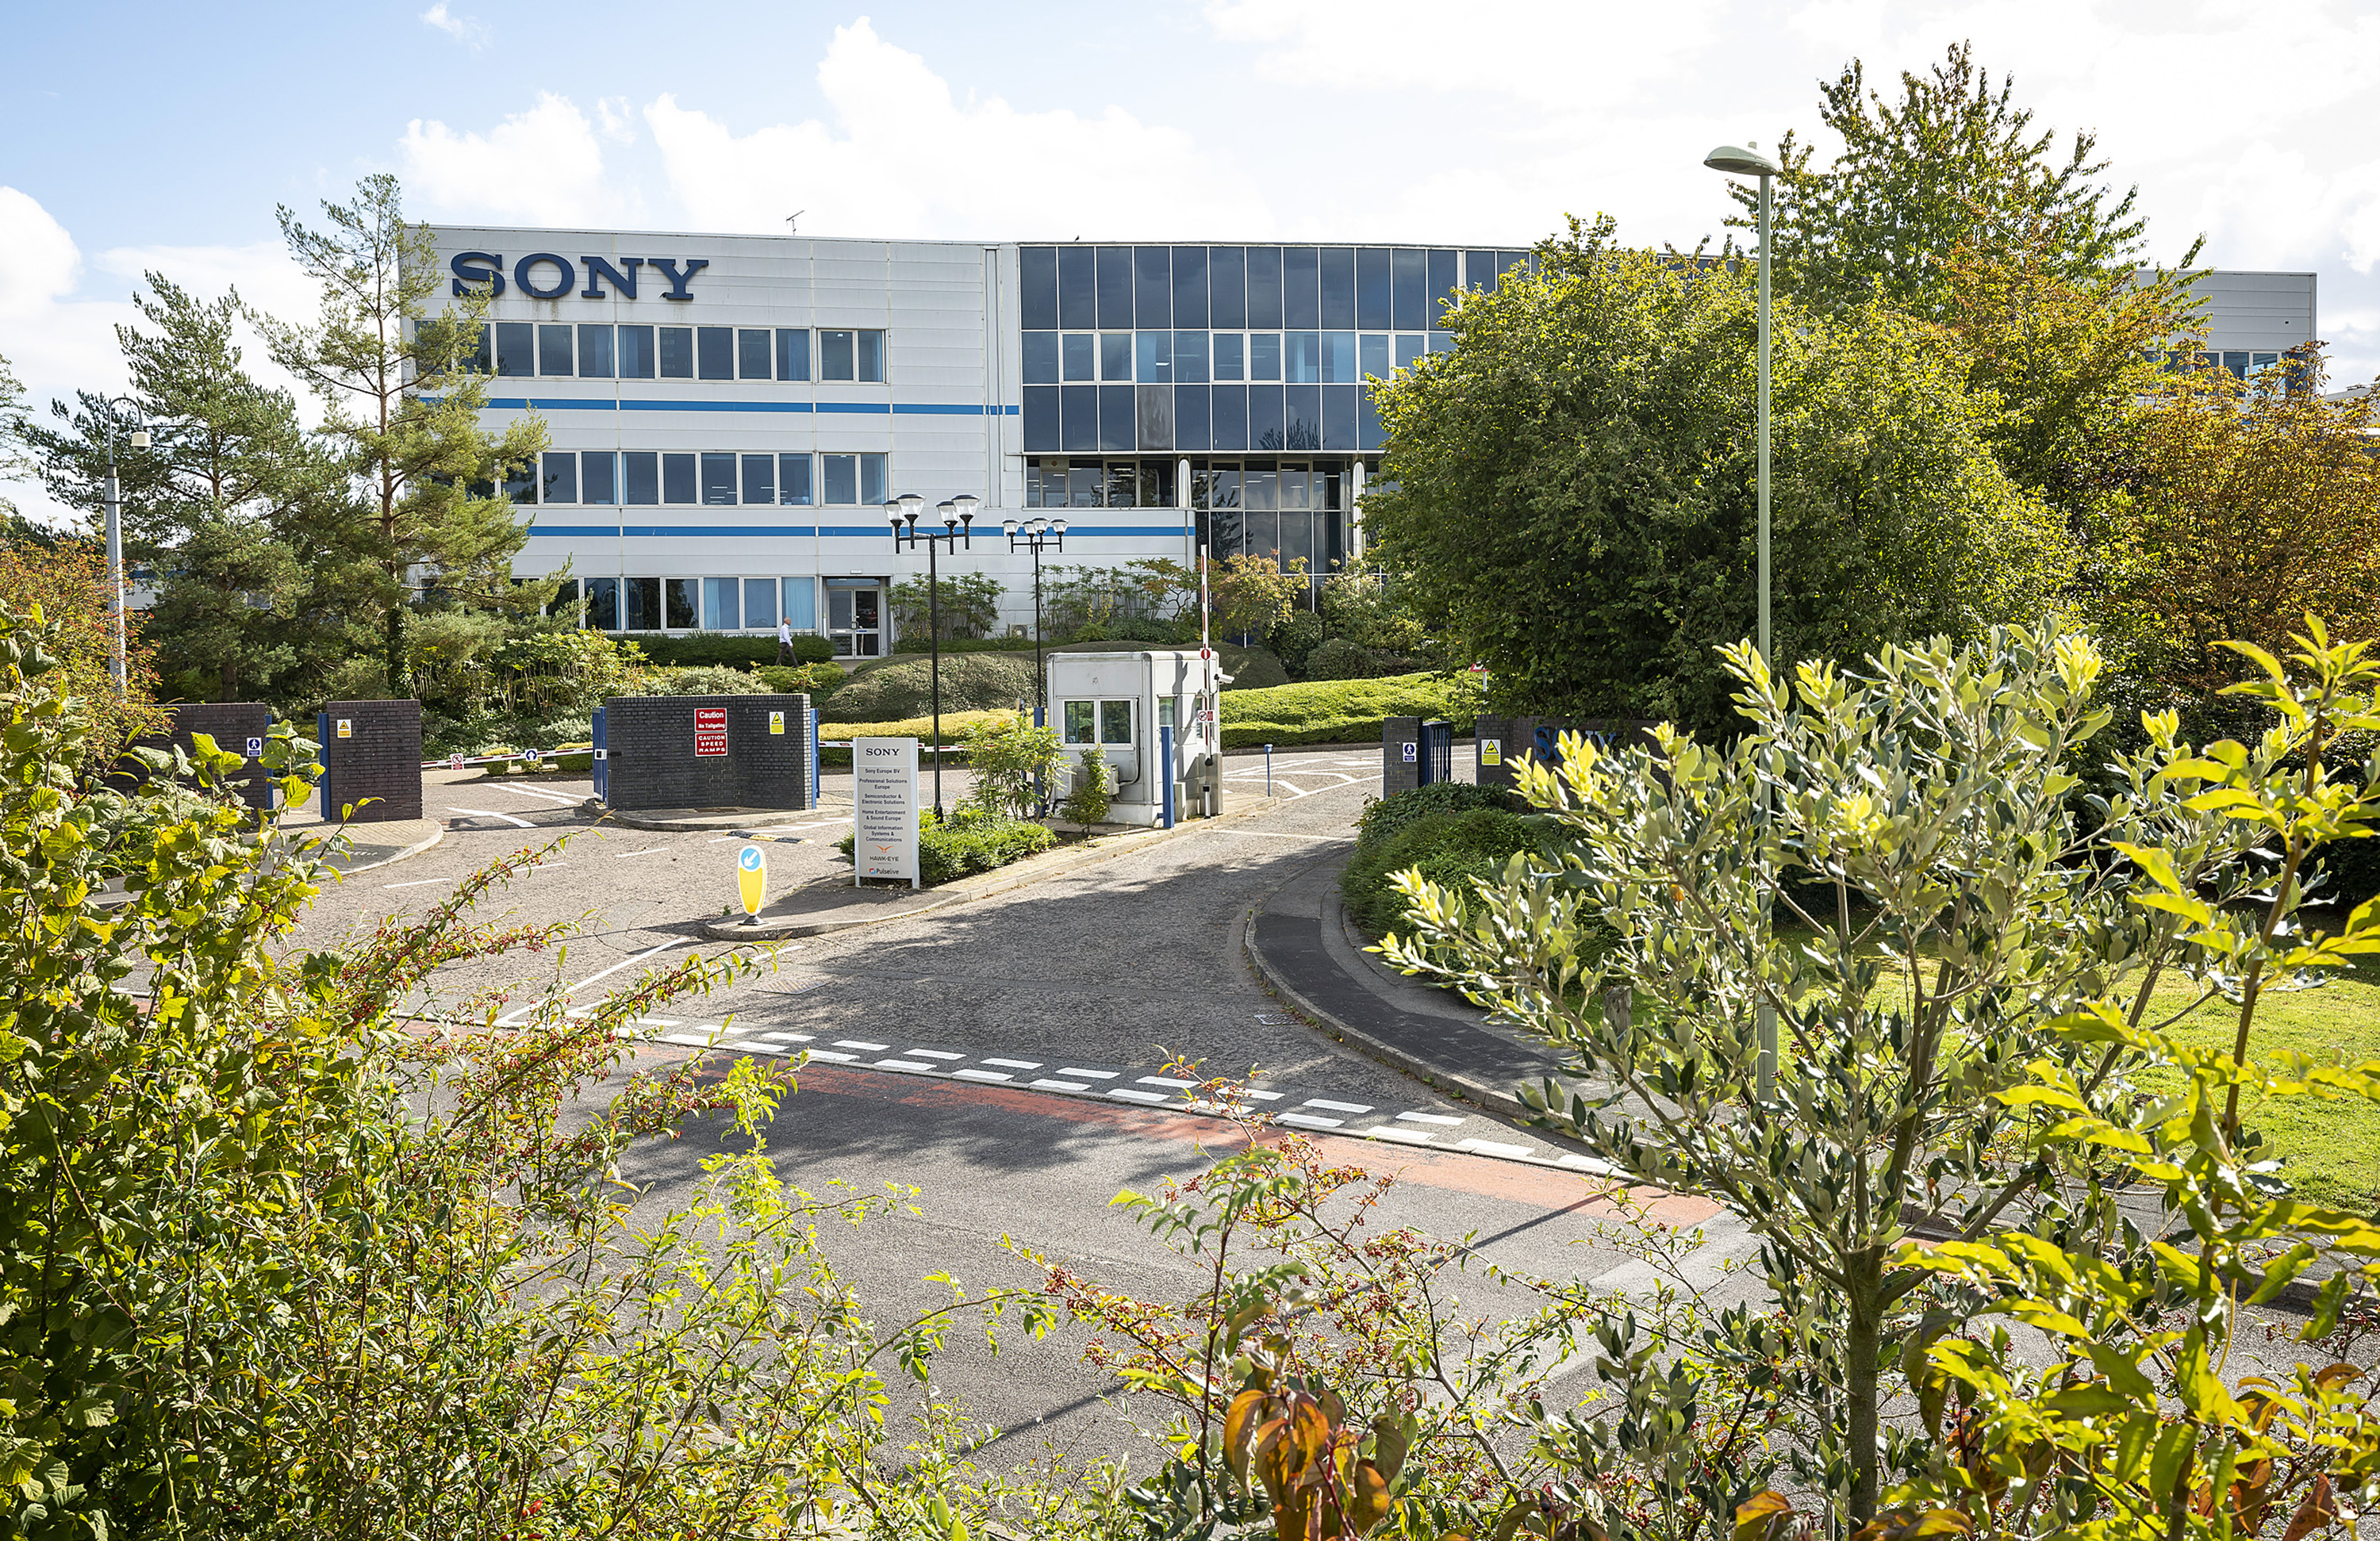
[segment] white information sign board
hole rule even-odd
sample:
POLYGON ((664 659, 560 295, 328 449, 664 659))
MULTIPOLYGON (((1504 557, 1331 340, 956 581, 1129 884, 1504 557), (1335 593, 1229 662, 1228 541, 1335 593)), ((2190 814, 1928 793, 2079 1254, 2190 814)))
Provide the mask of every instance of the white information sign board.
POLYGON ((857 737, 852 740, 855 817, 855 884, 867 878, 905 880, 919 887, 918 834, 917 739, 911 737, 857 737))

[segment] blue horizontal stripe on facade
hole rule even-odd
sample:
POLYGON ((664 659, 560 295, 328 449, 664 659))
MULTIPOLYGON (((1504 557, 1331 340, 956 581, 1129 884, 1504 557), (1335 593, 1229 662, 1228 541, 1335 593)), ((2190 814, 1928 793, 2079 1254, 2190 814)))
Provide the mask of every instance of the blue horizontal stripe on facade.
POLYGON ((526 532, 529 538, 574 539, 615 538, 619 535, 619 526, 563 526, 540 524, 530 526, 526 532))
POLYGON ((708 401, 577 398, 491 397, 482 410, 590 410, 977 416, 1019 415, 1020 406, 986 406, 974 404, 770 402, 766 401, 708 401))

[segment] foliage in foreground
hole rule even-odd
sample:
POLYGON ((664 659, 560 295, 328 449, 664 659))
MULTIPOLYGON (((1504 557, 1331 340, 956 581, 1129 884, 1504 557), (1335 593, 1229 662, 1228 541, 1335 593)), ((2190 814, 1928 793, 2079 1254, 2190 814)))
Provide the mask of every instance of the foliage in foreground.
MULTIPOLYGON (((1447 975, 1500 1016, 1580 1057, 1599 1082, 1534 1093, 1546 1119, 1635 1180, 1718 1196, 1762 1239, 1759 1269, 1802 1362, 1784 1366, 1762 1317, 1727 1317, 1706 1349, 1806 1434, 1786 1452, 1794 1487, 1831 1527, 1899 1535, 2174 1536, 2321 1529, 2380 1497, 2380 1435, 2369 1345, 2335 1329, 2380 1269, 2380 1232, 2368 1218, 2301 1202, 2245 1117, 2273 1097, 2380 1097, 2380 1066, 2257 1052, 2254 1013, 2264 994, 2320 986, 2354 955, 2380 950, 2380 906, 2365 905, 2325 935, 2305 928, 2314 849, 2370 835, 2380 810, 2380 761, 2336 766, 2325 755, 2337 734, 2380 724, 2380 662, 2310 624, 2287 663, 2242 645, 2263 677, 2237 688, 2273 724, 2251 743, 2185 744, 2171 713, 2150 719, 2091 828, 2074 819, 2065 765, 2107 725, 2093 696, 2103 664, 2087 641, 2011 630, 1973 648, 1888 649, 1859 676, 1804 663, 1789 689, 1746 645, 1729 651, 1751 731, 1722 751, 1665 726, 1653 747, 1608 756, 1572 741, 1563 767, 1528 766, 1524 788, 1569 837, 1559 868, 1515 858, 1500 885, 1462 893, 1410 881, 1412 935, 1385 949, 1410 970, 1447 975), (2231 1364, 2261 1305, 2299 1280, 2319 1284, 2302 1337, 2317 1356, 2269 1377, 2231 1364), (2185 1046, 2152 1002, 2165 979, 2187 986, 2190 1005, 2228 1001, 2237 1029, 2220 1050, 2185 1046), (1772 901, 1807 933, 1781 940, 1770 920, 1772 901)), ((1769 1495, 1742 1513, 1747 1536, 1786 1534, 1797 1502, 1769 1495)))
MULTIPOLYGON (((758 1137, 788 1086, 739 1062, 722 1080, 698 1069, 629 1070, 619 1028, 735 968, 695 958, 572 1012, 558 992, 531 999, 497 1027, 503 997, 435 1000, 438 971, 511 947, 557 947, 564 930, 479 925, 470 906, 552 848, 499 862, 417 921, 387 924, 334 954, 275 952, 322 879, 318 847, 253 830, 235 801, 158 776, 129 795, 91 784, 87 724, 41 649, 55 637, 0 612, 0 895, 10 922, 0 937, 0 1534, 37 1538, 166 1534, 301 1537, 943 1535, 980 1497, 950 1450, 956 1414, 919 1398, 908 1449, 888 1456, 891 1364, 918 1374, 951 1312, 877 1331, 819 1251, 819 1227, 859 1220, 884 1202, 785 1187, 758 1137), (685 1207, 644 1220, 624 1171, 640 1138, 707 1110, 722 1140, 685 1207)), ((281 729, 263 756, 290 802, 308 784, 311 745, 281 729)), ((242 763, 202 740, 191 773, 212 784, 242 763)))

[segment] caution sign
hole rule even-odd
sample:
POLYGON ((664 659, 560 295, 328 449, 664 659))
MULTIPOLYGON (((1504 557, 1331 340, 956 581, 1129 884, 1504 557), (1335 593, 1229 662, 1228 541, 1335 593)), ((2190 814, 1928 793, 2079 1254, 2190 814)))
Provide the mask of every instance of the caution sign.
POLYGON ((769 733, 772 735, 783 735, 785 729, 785 712, 780 710, 773 710, 770 711, 769 733))
POLYGON ((697 708, 695 713, 695 752, 698 757, 723 757, 728 753, 727 710, 722 708, 697 708))
POLYGON ((1500 766, 1502 759, 1500 739, 1482 739, 1479 746, 1479 763, 1484 766, 1500 766))
POLYGON ((335 721, 335 737, 342 739, 346 739, 352 736, 352 720, 341 719, 335 721))

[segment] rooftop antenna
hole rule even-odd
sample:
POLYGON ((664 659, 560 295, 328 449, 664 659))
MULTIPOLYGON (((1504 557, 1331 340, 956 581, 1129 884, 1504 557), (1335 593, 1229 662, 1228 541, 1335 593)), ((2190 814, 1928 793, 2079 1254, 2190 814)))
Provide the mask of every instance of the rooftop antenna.
POLYGON ((802 213, 808 212, 804 210, 795 212, 786 217, 786 221, 790 237, 796 233, 795 223, 802 213))

